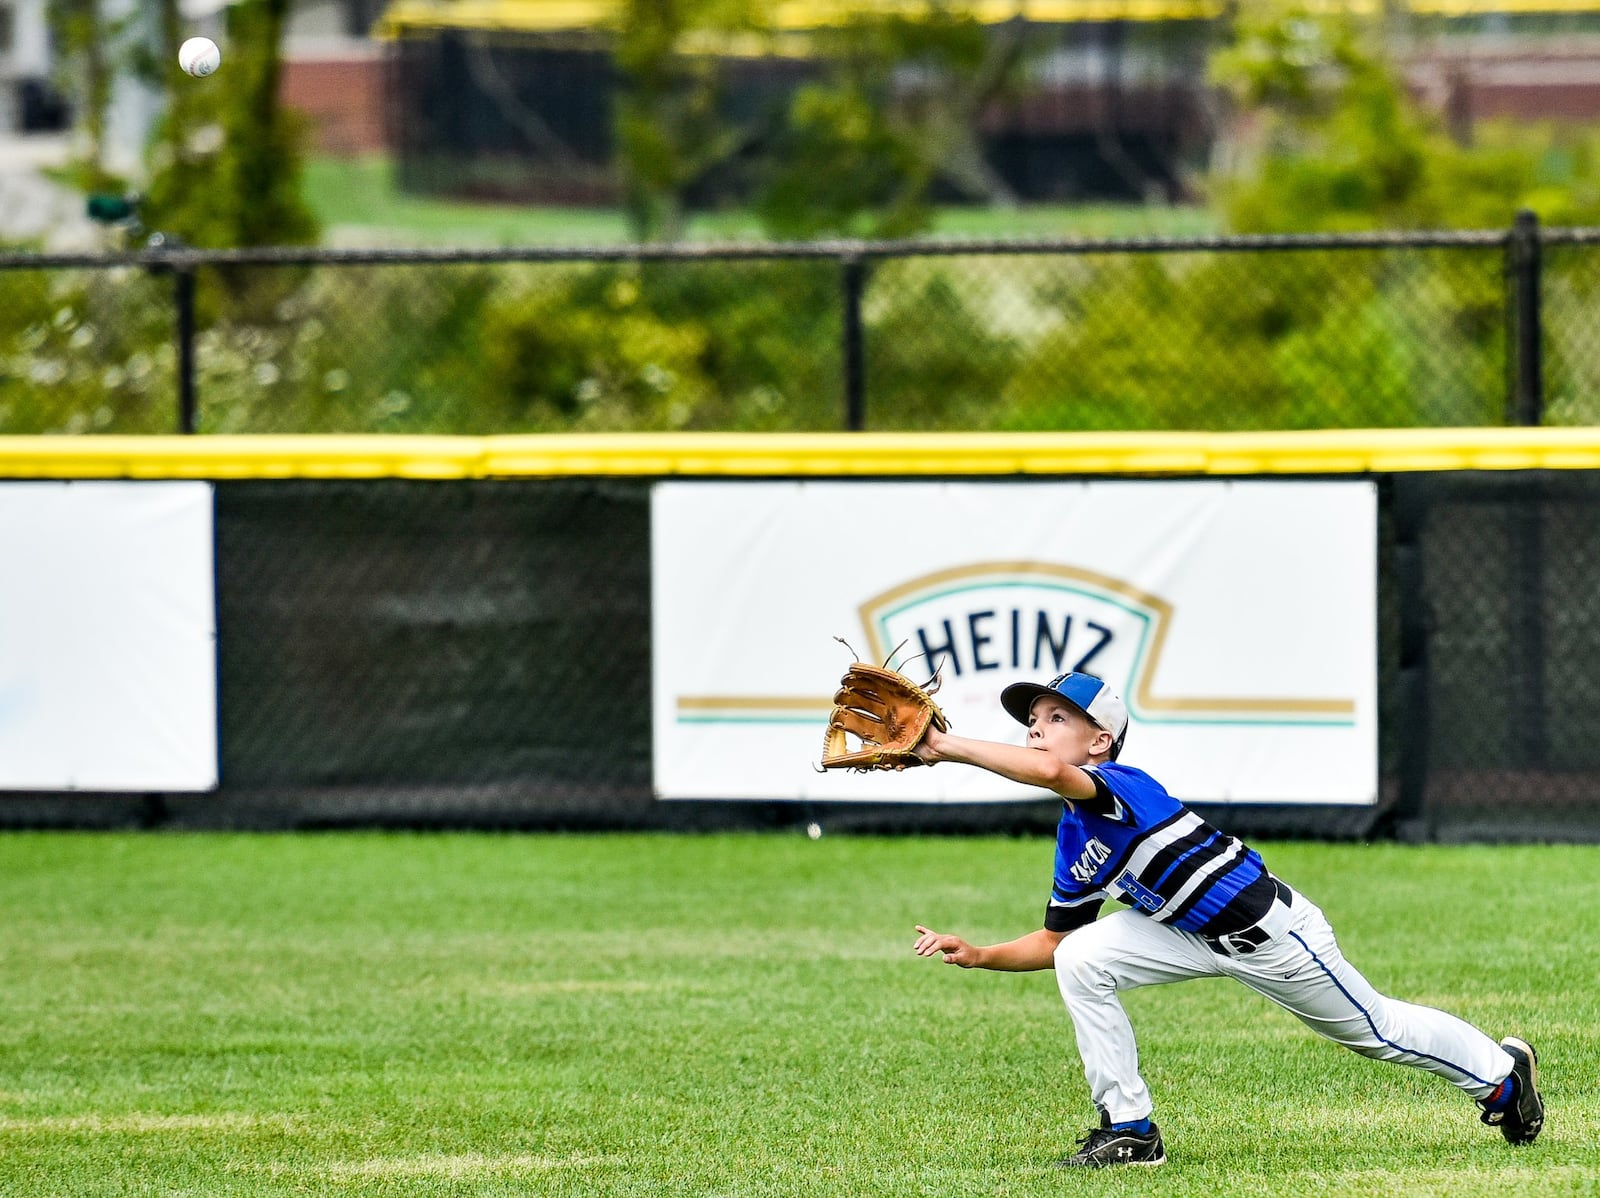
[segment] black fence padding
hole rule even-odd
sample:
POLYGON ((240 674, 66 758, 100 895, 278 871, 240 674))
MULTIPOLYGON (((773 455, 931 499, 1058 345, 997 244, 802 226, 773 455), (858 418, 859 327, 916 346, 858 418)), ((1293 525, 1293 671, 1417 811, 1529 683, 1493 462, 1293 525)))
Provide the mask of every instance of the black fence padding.
POLYGON ((1428 644, 1425 803, 1411 835, 1435 840, 1595 840, 1600 829, 1600 474, 1565 471, 1410 475, 1401 482, 1420 502, 1424 550, 1422 567, 1428 644))
POLYGON ((449 806, 448 795, 584 794, 597 799, 647 801, 650 794, 650 566, 647 486, 602 481, 380 482, 238 482, 216 488, 222 801, 260 791, 368 791, 449 806))

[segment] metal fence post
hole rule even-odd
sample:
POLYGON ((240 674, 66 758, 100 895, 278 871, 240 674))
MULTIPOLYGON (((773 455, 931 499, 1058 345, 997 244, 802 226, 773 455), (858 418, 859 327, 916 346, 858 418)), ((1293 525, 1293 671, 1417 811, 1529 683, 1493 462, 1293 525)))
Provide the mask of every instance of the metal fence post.
POLYGON ((861 310, 865 281, 865 263, 859 254, 851 253, 842 257, 843 308, 842 351, 843 362, 846 430, 861 431, 865 428, 866 413, 864 369, 864 351, 861 310))
POLYGON ((1539 426, 1543 419, 1541 296, 1541 238, 1537 214, 1523 208, 1516 215, 1509 244, 1508 267, 1511 276, 1512 332, 1511 352, 1514 356, 1511 374, 1512 391, 1508 423, 1522 426, 1539 426))
POLYGON ((197 407, 195 381, 194 343, 195 321, 194 305, 195 277, 192 269, 179 268, 174 271, 174 291, 176 318, 178 406, 178 431, 182 434, 194 434, 197 430, 197 407))

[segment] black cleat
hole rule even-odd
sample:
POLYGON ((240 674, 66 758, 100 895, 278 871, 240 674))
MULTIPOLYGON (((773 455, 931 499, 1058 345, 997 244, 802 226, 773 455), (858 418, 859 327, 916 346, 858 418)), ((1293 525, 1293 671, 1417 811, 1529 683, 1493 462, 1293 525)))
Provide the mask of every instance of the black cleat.
POLYGON ((1124 1165, 1157 1166, 1164 1164, 1166 1160, 1162 1139, 1158 1128, 1152 1123, 1150 1133, 1142 1135, 1130 1130, 1115 1130, 1104 1126, 1092 1129, 1078 1140, 1079 1150, 1069 1157, 1056 1163, 1058 1168, 1099 1168, 1124 1165))
POLYGON ((1537 1054, 1530 1044, 1516 1037, 1506 1037, 1500 1044, 1515 1062, 1510 1076, 1514 1086, 1512 1102, 1504 1110, 1496 1111, 1485 1110, 1480 1118, 1483 1123, 1498 1127, 1507 1142, 1513 1145, 1528 1145, 1540 1134, 1544 1120, 1544 1105, 1537 1089, 1537 1054))

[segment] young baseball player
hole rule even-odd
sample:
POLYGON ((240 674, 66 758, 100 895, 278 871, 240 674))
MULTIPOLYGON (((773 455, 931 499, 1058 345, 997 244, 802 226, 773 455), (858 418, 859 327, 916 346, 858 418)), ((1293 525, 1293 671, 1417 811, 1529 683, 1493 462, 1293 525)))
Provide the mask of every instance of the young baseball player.
POLYGON ((1407 1064, 1440 1075, 1479 1102, 1483 1122, 1497 1126, 1509 1144, 1531 1144, 1544 1123, 1534 1048, 1518 1038, 1493 1039, 1451 1014, 1382 996, 1344 958, 1327 921, 1316 905, 1267 871, 1256 851, 1207 824, 1141 770, 1117 763, 1129 720, 1124 703, 1095 676, 1069 672, 1045 684, 1017 683, 1003 690, 1002 705, 1028 729, 1025 746, 963 738, 931 727, 915 751, 926 763, 967 763, 1062 796, 1052 888, 1042 928, 1010 941, 981 947, 919 925, 915 953, 962 967, 1009 971, 1053 969, 1075 1031, 1092 1098, 1102 1118, 1061 1166, 1161 1165, 1166 1158, 1149 1091, 1140 1075, 1133 1030, 1118 998, 1123 990, 1199 977, 1229 976, 1284 1007, 1318 1033, 1365 1056, 1407 1064), (1097 919, 1107 896, 1128 907, 1097 919))

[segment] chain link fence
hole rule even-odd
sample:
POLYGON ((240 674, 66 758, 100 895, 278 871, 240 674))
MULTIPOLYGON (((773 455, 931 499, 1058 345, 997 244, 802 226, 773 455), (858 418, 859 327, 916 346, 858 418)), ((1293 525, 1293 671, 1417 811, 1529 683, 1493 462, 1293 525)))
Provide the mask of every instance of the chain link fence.
POLYGON ((1600 477, 1575 471, 1416 475, 1393 479, 1395 502, 1416 553, 1414 574, 1399 581, 1398 603, 1412 615, 1413 631, 1396 639, 1416 676, 1408 693, 1395 692, 1392 723, 1411 760, 1400 790, 1400 829, 1427 838, 1469 840, 1513 835, 1526 839, 1593 839, 1600 831, 1600 616, 1591 600, 1600 584, 1600 477))
POLYGON ((1458 233, 1120 242, 868 243, 490 251, 149 250, 120 257, 0 256, 0 433, 479 433, 676 430, 1213 430, 1600 423, 1599 230, 1542 230, 1525 220, 1511 230, 1458 233))

